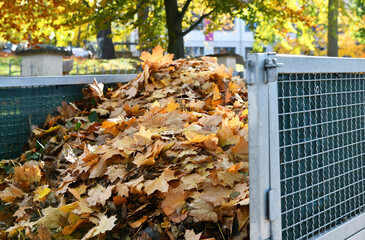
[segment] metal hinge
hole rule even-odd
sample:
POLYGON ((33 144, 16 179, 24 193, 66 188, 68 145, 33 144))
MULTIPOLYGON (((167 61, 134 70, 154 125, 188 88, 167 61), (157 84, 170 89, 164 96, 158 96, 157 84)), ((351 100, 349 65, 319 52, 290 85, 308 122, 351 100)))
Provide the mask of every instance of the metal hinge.
POLYGON ((276 190, 274 189, 270 189, 268 192, 268 202, 269 200, 268 206, 269 220, 272 222, 277 220, 280 218, 280 214, 281 214, 280 210, 277 206, 277 194, 278 194, 276 190))
POLYGON ((255 77, 256 65, 255 61, 251 60, 244 60, 244 67, 245 71, 244 72, 245 74, 244 79, 247 85, 253 85, 254 83, 255 77))
POLYGON ((283 63, 278 63, 276 57, 275 59, 276 53, 268 53, 269 58, 265 59, 264 63, 264 67, 266 72, 266 76, 265 83, 274 82, 278 81, 277 80, 277 67, 279 67, 283 66, 283 63))

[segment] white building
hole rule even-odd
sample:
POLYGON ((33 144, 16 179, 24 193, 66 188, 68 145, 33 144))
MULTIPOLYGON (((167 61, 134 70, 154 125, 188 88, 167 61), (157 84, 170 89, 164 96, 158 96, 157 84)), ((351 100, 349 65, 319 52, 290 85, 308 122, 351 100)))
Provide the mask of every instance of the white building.
MULTIPOLYGON (((194 57, 195 56, 200 56, 212 54, 217 54, 234 53, 242 56, 246 58, 248 53, 252 50, 254 42, 254 35, 249 26, 244 23, 246 22, 240 19, 235 19, 233 25, 229 30, 219 31, 215 31, 208 35, 212 38, 207 41, 206 36, 203 31, 203 24, 198 26, 197 30, 193 30, 184 37, 185 55, 194 57)), ((131 33, 130 38, 130 42, 137 42, 138 38, 138 34, 136 30, 131 33)), ((133 55, 138 56, 139 52, 134 45, 131 45, 130 50, 132 51, 133 55)), ((264 50, 272 51, 272 47, 268 47, 264 50)))
MULTIPOLYGON (((212 37, 211 41, 206 41, 206 37, 201 26, 199 30, 194 30, 192 31, 184 37, 185 52, 187 56, 199 56, 213 54, 217 54, 234 53, 242 56, 246 58, 248 53, 252 50, 254 42, 254 38, 253 33, 248 25, 246 25, 244 20, 239 19, 234 19, 234 27, 231 28, 231 30, 218 31, 214 31, 210 36, 212 37)), ((270 51, 269 46, 266 50, 270 51)))

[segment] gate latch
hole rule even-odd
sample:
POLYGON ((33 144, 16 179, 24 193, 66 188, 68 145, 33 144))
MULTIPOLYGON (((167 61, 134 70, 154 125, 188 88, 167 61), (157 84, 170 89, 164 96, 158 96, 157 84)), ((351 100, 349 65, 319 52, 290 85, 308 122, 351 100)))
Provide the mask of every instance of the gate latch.
MULTIPOLYGON (((278 63, 276 58, 266 58, 264 62, 264 67, 266 72, 266 76, 265 83, 272 82, 276 82, 277 80, 277 67, 279 67, 283 66, 283 63, 278 63)), ((270 57, 270 54, 269 55, 270 57)))
POLYGON ((244 64, 245 72, 244 70, 245 76, 244 78, 247 85, 253 85, 254 83, 255 77, 256 65, 255 61, 251 60, 244 60, 244 64))

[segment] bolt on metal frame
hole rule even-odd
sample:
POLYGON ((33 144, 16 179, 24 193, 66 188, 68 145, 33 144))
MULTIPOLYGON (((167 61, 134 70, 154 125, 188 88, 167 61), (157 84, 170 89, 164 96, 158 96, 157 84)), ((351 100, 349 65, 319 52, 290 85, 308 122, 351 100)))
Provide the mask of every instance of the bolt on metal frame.
POLYGON ((249 54, 245 67, 249 102, 250 200, 250 239, 361 239, 365 234, 365 88, 365 59, 336 58, 278 55, 271 53, 249 54))

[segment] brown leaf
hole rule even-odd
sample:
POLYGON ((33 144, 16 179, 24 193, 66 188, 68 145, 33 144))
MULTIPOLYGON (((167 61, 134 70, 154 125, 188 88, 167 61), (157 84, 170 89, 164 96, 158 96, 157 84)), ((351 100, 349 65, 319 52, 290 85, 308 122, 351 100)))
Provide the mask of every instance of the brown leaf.
POLYGON ((192 216, 195 222, 208 221, 218 222, 218 216, 216 212, 215 213, 214 208, 212 204, 205 201, 201 199, 195 199, 190 205, 192 209, 191 211, 190 209, 189 215, 192 216))
POLYGON ((113 188, 114 190, 115 185, 107 186, 109 187, 105 188, 102 186, 98 184, 93 188, 89 190, 88 194, 89 196, 86 200, 89 204, 90 206, 94 206, 97 204, 105 205, 106 200, 110 198, 112 193, 113 188))
POLYGON ((203 232, 196 234, 195 233, 193 229, 191 230, 187 230, 186 229, 185 234, 184 236, 186 240, 199 240, 203 232))
POLYGON ((117 183, 115 188, 119 196, 124 197, 128 197, 129 195, 129 190, 128 186, 124 184, 119 182, 120 183, 117 183))
POLYGON ((76 221, 76 223, 69 225, 63 228, 65 229, 62 230, 62 234, 66 235, 70 235, 71 234, 81 225, 86 222, 87 222, 87 219, 80 219, 76 221))
POLYGON ((185 190, 189 190, 192 189, 197 188, 199 183, 203 181, 205 178, 199 174, 195 173, 194 174, 190 174, 181 178, 182 184, 178 187, 180 187, 185 190))
POLYGON ((243 178, 243 174, 241 174, 238 172, 229 172, 228 170, 226 171, 221 171, 217 173, 218 177, 218 178, 220 182, 223 186, 228 186, 233 187, 236 182, 241 182, 241 181, 243 178))
POLYGON ((237 159, 242 160, 248 161, 249 145, 248 141, 245 140, 243 136, 239 141, 236 146, 232 147, 231 148, 232 153, 237 159))
POLYGON ((146 130, 146 128, 142 125, 141 124, 139 132, 134 134, 134 138, 135 142, 137 145, 142 146, 150 145, 153 141, 151 138, 152 136, 151 130, 150 129, 146 130))
POLYGON ((142 224, 147 220, 147 216, 143 216, 143 217, 136 221, 132 222, 128 222, 129 225, 133 228, 137 228, 141 226, 141 224, 142 224))
POLYGON ((25 181, 26 181, 31 184, 31 183, 38 182, 41 180, 42 174, 40 169, 38 165, 39 165, 39 163, 34 161, 28 161, 30 162, 26 162, 23 166, 20 166, 14 167, 14 171, 15 179, 20 182, 25 181))
POLYGON ((124 177, 127 173, 124 166, 122 165, 111 165, 113 166, 108 166, 107 171, 105 174, 111 182, 112 183, 119 178, 119 179, 123 179, 124 177))
POLYGON ((147 194, 148 195, 152 194, 153 192, 157 190, 163 193, 168 191, 169 186, 168 181, 169 181, 176 178, 174 175, 175 171, 171 170, 167 168, 168 169, 165 169, 159 177, 153 180, 149 180, 144 183, 144 190, 147 194))
POLYGON ((41 217, 37 222, 38 225, 42 225, 52 229, 65 226, 67 221, 67 214, 63 212, 58 208, 49 207, 42 210, 42 212, 43 217, 41 217))
POLYGON ((218 186, 214 186, 211 184, 208 185, 204 187, 204 191, 201 194, 201 198, 207 201, 208 202, 212 203, 214 207, 221 205, 225 200, 226 199, 230 198, 230 195, 232 191, 232 189, 229 189, 219 185, 218 186))
POLYGON ((164 199, 161 203, 161 208, 164 213, 168 216, 170 215, 179 207, 184 203, 186 198, 188 194, 188 192, 183 189, 179 187, 178 188, 174 188, 170 187, 168 192, 163 194, 164 199))
POLYGON ((39 226, 37 230, 38 234, 37 236, 39 240, 51 240, 51 233, 48 227, 44 226, 39 226))
POLYGON ((114 227, 116 225, 115 223, 117 220, 116 216, 112 216, 109 218, 103 214, 102 213, 100 219, 98 222, 97 226, 96 226, 89 230, 89 232, 81 239, 84 240, 89 239, 93 237, 106 232, 107 231, 111 231, 114 227))
POLYGON ((0 199, 4 202, 12 202, 17 198, 22 198, 25 194, 21 189, 17 188, 10 184, 9 183, 9 187, 5 188, 4 190, 0 192, 0 199))

